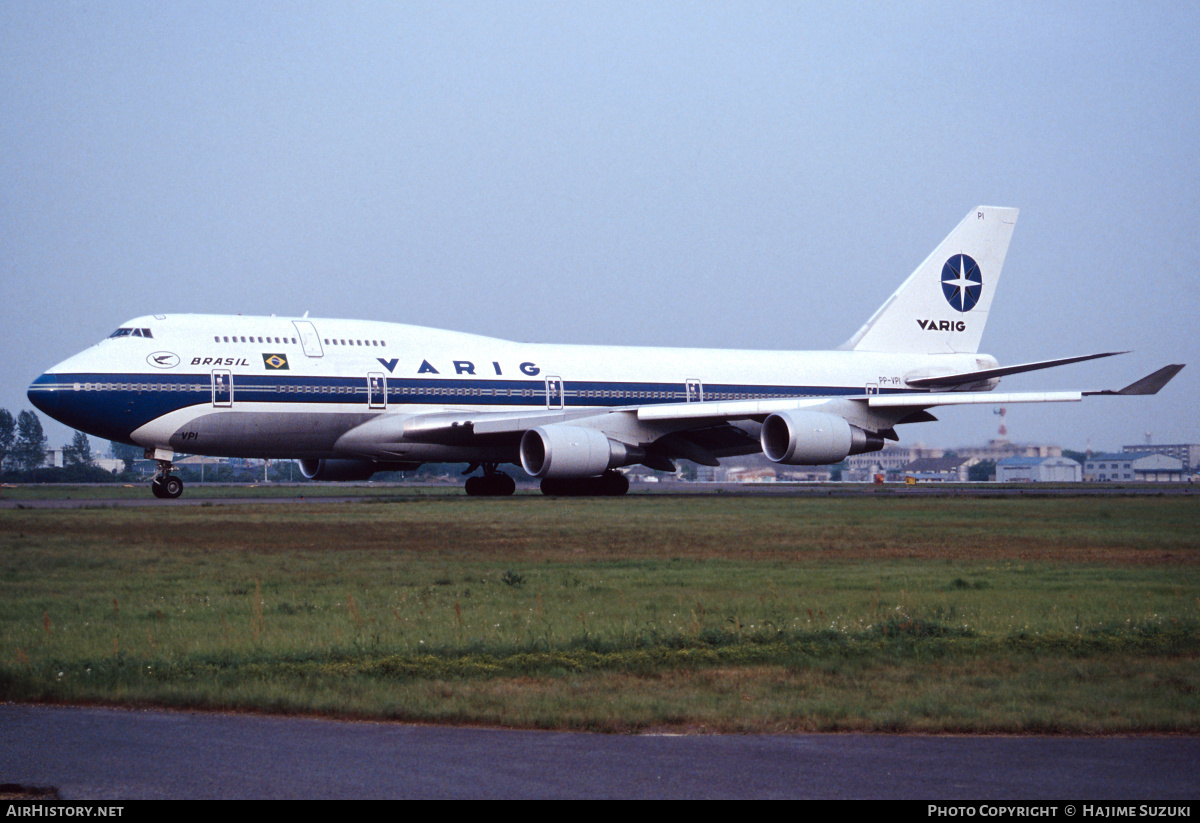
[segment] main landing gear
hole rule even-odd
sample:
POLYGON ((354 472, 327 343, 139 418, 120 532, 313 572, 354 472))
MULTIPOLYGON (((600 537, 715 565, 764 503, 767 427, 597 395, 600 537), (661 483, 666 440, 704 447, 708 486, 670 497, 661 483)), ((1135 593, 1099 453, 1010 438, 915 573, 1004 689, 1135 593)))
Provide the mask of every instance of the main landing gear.
POLYGON ((157 460, 157 470, 156 475, 151 484, 152 493, 158 498, 173 499, 180 497, 183 491, 183 481, 176 475, 170 474, 173 467, 171 462, 167 460, 157 460))
POLYGON ((622 473, 612 470, 608 470, 599 476, 583 478, 549 478, 541 480, 541 491, 548 496, 618 496, 626 494, 629 488, 629 481, 622 473))
POLYGON ((497 470, 498 463, 483 463, 484 472, 483 476, 473 476, 468 478, 465 483, 465 490, 468 496, 508 496, 514 493, 516 486, 515 481, 509 476, 497 470))
MULTIPOLYGON (((571 478, 548 478, 541 481, 541 491, 548 496, 618 496, 626 494, 629 489, 629 481, 622 473, 609 469, 597 477, 571 478)), ((465 491, 470 496, 508 496, 514 493, 516 485, 514 480, 508 475, 498 471, 496 463, 483 463, 483 476, 471 476, 466 480, 465 491)), ((473 465, 468 471, 473 471, 477 466, 473 465)))

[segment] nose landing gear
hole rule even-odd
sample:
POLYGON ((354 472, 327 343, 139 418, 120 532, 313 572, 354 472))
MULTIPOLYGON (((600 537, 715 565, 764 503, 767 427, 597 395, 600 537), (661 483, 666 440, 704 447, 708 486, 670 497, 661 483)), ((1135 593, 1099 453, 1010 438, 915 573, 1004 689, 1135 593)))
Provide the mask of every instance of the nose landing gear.
POLYGON ((170 474, 173 467, 169 460, 157 460, 157 473, 151 484, 152 493, 158 498, 173 499, 180 497, 183 491, 183 481, 176 475, 170 474))

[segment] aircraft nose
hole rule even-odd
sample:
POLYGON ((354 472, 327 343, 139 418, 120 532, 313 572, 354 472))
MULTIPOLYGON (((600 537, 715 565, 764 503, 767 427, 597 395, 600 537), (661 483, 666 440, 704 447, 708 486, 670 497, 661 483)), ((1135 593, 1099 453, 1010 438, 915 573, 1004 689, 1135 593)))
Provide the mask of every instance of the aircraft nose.
POLYGON ((96 410, 90 407, 87 397, 87 393, 80 391, 81 385, 62 375, 50 371, 39 376, 29 387, 27 394, 30 403, 36 408, 55 420, 72 428, 99 436, 107 436, 98 428, 96 410))
POLYGON ((131 430, 130 403, 113 397, 113 391, 88 391, 99 384, 76 381, 81 375, 51 370, 35 379, 28 388, 27 396, 33 406, 55 420, 77 430, 105 439, 127 441, 131 430))
POLYGON ((27 392, 27 396, 31 404, 36 408, 59 422, 65 422, 62 415, 62 402, 63 392, 56 377, 49 373, 44 373, 32 382, 27 392))

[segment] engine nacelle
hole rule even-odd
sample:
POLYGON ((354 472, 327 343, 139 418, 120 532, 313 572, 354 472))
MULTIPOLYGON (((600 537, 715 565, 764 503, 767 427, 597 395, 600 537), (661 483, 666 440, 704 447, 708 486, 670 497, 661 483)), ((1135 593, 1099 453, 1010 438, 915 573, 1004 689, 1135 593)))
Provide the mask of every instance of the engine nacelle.
POLYGON ((387 463, 353 459, 307 459, 298 461, 301 473, 306 479, 321 481, 360 481, 369 479, 375 472, 386 471, 403 471, 418 468, 421 463, 387 463))
POLYGON ((525 471, 532 476, 540 478, 577 478, 598 476, 608 469, 639 462, 645 455, 639 449, 611 440, 602 432, 588 428, 556 424, 527 430, 521 439, 520 460, 525 471))
POLYGON ((773 414, 767 417, 762 426, 760 440, 765 455, 774 462, 792 465, 824 465, 838 463, 850 455, 881 450, 884 444, 883 436, 868 433, 851 425, 839 416, 809 411, 787 411, 773 414))

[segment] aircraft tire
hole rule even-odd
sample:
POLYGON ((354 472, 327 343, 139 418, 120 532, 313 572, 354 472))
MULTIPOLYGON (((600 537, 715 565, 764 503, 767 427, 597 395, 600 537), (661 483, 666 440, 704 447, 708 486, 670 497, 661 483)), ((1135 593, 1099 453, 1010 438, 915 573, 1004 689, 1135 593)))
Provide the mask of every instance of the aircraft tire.
POLYGON ((610 496, 620 496, 626 494, 630 486, 629 481, 622 473, 610 470, 605 472, 601 477, 604 488, 603 494, 610 496))
POLYGON ((622 473, 609 470, 598 477, 542 479, 541 490, 544 495, 551 496, 618 496, 626 494, 630 486, 628 480, 622 473))
POLYGON ((163 497, 169 499, 174 499, 179 498, 182 494, 184 485, 182 481, 178 476, 171 475, 166 478, 162 484, 163 497))
POLYGON ((540 488, 543 494, 547 496, 569 496, 573 493, 570 489, 571 480, 556 478, 546 478, 541 481, 540 488))
POLYGON ((485 475, 468 477, 463 488, 468 496, 491 496, 495 497, 512 495, 515 491, 516 483, 510 476, 502 473, 496 473, 485 475))
POLYGON ((151 484, 151 490, 155 497, 160 498, 165 498, 165 495, 163 487, 164 483, 162 478, 155 478, 151 484))

